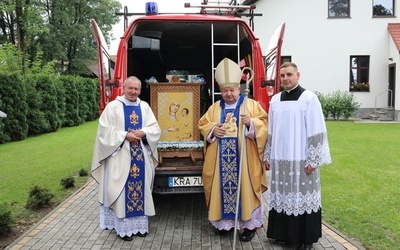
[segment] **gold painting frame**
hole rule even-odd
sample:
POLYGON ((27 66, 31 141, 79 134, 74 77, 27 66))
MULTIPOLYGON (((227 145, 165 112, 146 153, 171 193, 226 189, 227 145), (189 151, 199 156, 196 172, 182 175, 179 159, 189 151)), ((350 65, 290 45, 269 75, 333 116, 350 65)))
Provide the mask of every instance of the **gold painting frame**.
POLYGON ((198 141, 200 138, 200 133, 197 125, 198 123, 200 112, 200 87, 201 83, 150 83, 150 105, 162 131, 161 133, 160 141, 198 141), (185 116, 184 108, 188 111, 187 115, 185 116))

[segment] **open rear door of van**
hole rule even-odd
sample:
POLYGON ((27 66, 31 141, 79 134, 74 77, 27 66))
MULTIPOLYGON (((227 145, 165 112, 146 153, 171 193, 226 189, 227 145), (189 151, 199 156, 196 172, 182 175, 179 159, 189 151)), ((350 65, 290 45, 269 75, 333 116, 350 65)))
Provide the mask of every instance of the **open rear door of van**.
POLYGON ((274 34, 271 38, 267 49, 267 53, 265 57, 265 73, 267 80, 267 85, 266 87, 268 94, 270 97, 279 92, 280 92, 280 76, 281 54, 281 47, 282 47, 285 28, 285 23, 283 23, 275 30, 274 34))
POLYGON ((110 62, 111 64, 110 56, 107 47, 108 47, 105 41, 103 34, 93 18, 91 21, 92 26, 92 30, 96 43, 97 47, 98 59, 98 73, 100 88, 100 111, 104 110, 105 107, 110 100, 111 94, 111 87, 107 84, 110 79, 111 67, 110 62))

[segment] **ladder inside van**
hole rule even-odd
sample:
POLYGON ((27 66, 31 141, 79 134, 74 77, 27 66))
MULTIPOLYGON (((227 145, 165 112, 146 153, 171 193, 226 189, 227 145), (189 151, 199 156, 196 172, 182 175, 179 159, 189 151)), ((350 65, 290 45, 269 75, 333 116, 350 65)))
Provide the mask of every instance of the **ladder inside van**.
POLYGON ((220 62, 215 62, 214 53, 215 55, 215 49, 216 47, 220 47, 227 46, 236 47, 237 57, 236 61, 239 66, 240 60, 240 51, 239 40, 240 42, 239 33, 239 24, 236 24, 236 33, 237 37, 236 39, 236 43, 217 43, 214 39, 214 24, 211 24, 211 54, 211 62, 212 68, 211 73, 212 71, 211 80, 211 92, 210 94, 211 98, 211 102, 214 103, 217 99, 221 99, 221 92, 217 91, 216 92, 215 86, 216 88, 215 77, 215 72, 217 65, 215 65, 214 62, 217 64, 220 62))
MULTIPOLYGON (((200 13, 203 14, 229 15, 234 16, 250 16, 252 21, 254 14, 255 5, 238 5, 236 0, 229 0, 223 1, 217 0, 211 1, 207 0, 203 0, 202 5, 192 5, 189 3, 185 3, 185 7, 200 8, 200 13), (251 12, 248 14, 243 14, 244 10, 248 10, 251 12)), ((216 68, 214 54, 217 47, 227 46, 236 47, 237 55, 236 63, 240 64, 240 49, 239 24, 236 25, 236 34, 237 38, 235 43, 219 43, 214 40, 214 24, 211 24, 211 47, 212 54, 211 59, 212 71, 211 81, 212 81, 210 90, 211 102, 213 103, 221 98, 221 92, 216 91, 215 76, 215 70, 216 68)), ((252 22, 250 22, 250 26, 252 27, 252 22)))

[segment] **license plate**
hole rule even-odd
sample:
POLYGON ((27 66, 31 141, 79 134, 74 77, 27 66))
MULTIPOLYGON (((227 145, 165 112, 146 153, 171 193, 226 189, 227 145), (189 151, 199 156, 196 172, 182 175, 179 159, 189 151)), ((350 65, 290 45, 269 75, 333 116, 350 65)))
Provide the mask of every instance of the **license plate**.
POLYGON ((202 179, 200 176, 191 176, 187 177, 169 177, 169 187, 179 187, 196 186, 203 186, 202 179))

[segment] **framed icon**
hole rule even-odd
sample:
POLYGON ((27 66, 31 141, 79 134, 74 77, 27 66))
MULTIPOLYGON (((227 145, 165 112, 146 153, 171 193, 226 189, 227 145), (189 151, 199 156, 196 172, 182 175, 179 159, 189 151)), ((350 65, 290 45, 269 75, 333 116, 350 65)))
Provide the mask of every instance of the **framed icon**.
POLYGON ((200 87, 201 83, 181 83, 150 83, 150 104, 158 122, 162 132, 161 133, 160 141, 179 141, 183 142, 188 141, 198 141, 200 138, 200 133, 197 125, 198 123, 200 111, 200 87))

